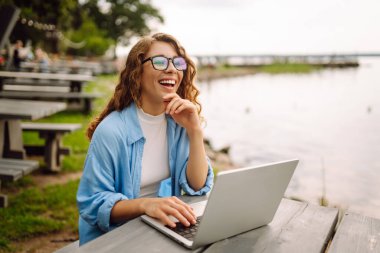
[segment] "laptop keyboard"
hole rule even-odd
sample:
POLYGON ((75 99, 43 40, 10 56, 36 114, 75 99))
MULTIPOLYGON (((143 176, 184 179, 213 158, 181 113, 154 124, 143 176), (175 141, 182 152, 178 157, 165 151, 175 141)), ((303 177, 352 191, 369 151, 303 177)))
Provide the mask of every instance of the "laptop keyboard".
POLYGON ((174 228, 167 226, 166 227, 170 229, 176 233, 182 236, 191 241, 192 241, 198 229, 200 220, 202 216, 198 217, 197 216, 196 223, 197 224, 191 225, 188 227, 184 226, 182 223, 178 222, 176 223, 176 227, 174 228))

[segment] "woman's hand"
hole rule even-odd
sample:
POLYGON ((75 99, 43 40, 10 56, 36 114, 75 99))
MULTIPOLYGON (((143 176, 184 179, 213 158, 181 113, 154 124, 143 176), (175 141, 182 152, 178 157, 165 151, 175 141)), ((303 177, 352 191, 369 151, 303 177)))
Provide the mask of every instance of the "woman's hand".
POLYGON ((176 93, 170 93, 163 97, 165 103, 167 103, 165 110, 166 113, 171 115, 175 122, 185 128, 187 132, 191 132, 195 130, 200 130, 201 128, 197 110, 196 106, 191 102, 189 100, 183 99, 176 93))
POLYGON ((164 223, 164 224, 174 228, 177 225, 167 216, 171 215, 181 222, 184 226, 189 226, 196 223, 196 216, 191 207, 176 197, 170 197, 166 198, 146 198, 141 205, 144 213, 150 216, 158 219, 164 223))

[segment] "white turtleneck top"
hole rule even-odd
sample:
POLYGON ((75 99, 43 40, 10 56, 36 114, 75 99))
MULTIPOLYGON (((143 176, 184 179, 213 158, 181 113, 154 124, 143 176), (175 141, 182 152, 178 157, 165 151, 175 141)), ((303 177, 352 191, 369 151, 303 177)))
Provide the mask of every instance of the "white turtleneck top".
POLYGON ((140 124, 142 128, 143 133, 146 140, 144 146, 142 161, 141 186, 142 187, 158 182, 169 177, 170 176, 168 156, 167 132, 167 121, 165 115, 165 113, 155 116, 146 113, 140 108, 138 108, 137 112, 140 124))

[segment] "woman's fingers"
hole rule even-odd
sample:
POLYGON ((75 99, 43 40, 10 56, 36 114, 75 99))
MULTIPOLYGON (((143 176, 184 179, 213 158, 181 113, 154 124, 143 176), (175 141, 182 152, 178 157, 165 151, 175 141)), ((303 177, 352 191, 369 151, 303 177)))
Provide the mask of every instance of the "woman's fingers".
POLYGON ((179 199, 175 197, 173 197, 175 202, 180 205, 184 208, 185 208, 186 212, 186 214, 190 214, 190 216, 188 216, 188 220, 191 221, 193 220, 195 222, 197 217, 196 216, 196 215, 193 210, 193 208, 179 199))
POLYGON ((157 218, 163 222, 165 224, 173 228, 176 227, 175 221, 174 223, 169 217, 168 217, 166 213, 160 210, 161 211, 158 211, 156 218, 157 218))
POLYGON ((175 197, 169 197, 171 198, 157 199, 153 202, 150 210, 147 214, 160 220, 165 224, 171 227, 175 227, 175 223, 169 218, 169 214, 174 217, 185 226, 190 226, 190 224, 195 224, 196 220, 196 216, 190 206, 175 197))
POLYGON ((174 112, 178 106, 180 106, 183 102, 183 100, 181 98, 177 97, 175 98, 173 98, 169 103, 166 108, 166 113, 170 114, 174 113, 174 112))

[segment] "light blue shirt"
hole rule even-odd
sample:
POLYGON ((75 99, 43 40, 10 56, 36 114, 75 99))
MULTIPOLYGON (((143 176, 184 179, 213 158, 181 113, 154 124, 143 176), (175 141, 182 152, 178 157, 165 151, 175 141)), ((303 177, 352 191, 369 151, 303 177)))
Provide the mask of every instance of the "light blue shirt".
MULTIPOLYGON (((142 158, 145 140, 138 118, 135 103, 119 112, 113 110, 97 127, 93 135, 87 155, 77 195, 77 202, 80 215, 79 220, 79 233, 81 245, 115 228, 121 224, 110 224, 110 213, 116 202, 126 199, 134 199, 140 197, 140 183, 142 163, 142 158)), ((172 196, 180 196, 182 191, 189 195, 203 195, 210 191, 213 181, 213 174, 210 162, 208 162, 208 176, 204 187, 196 192, 189 186, 186 176, 186 171, 189 155, 189 141, 185 129, 177 124, 171 117, 167 115, 167 131, 169 158, 170 178, 163 180, 160 184, 157 195, 161 197, 172 196)))

